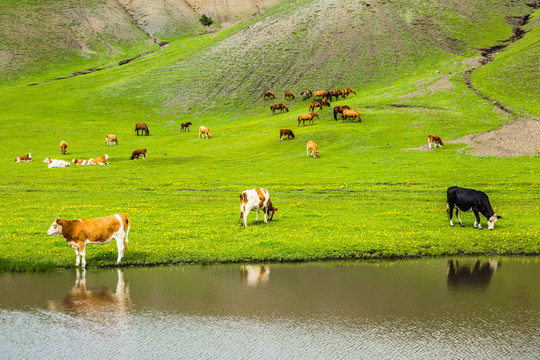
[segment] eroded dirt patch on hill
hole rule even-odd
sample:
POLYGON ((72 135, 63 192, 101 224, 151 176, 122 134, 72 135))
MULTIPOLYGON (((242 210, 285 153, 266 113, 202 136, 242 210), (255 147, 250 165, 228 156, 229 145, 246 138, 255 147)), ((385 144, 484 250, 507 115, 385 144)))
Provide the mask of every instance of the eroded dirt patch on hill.
MULTIPOLYGON (((511 157, 540 155, 540 120, 520 117, 512 121, 503 125, 499 129, 466 135, 460 138, 446 141, 443 143, 464 143, 468 145, 460 151, 479 156, 511 157)), ((405 150, 435 151, 440 149, 428 149, 427 139, 426 144, 416 148, 409 148, 405 150)))

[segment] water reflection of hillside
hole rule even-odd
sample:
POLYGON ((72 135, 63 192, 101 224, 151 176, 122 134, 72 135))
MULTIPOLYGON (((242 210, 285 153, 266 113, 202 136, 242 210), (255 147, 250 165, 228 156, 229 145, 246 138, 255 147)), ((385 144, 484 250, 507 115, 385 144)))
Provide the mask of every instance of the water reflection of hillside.
POLYGON ((493 275, 499 265, 499 263, 495 260, 488 260, 484 261, 478 260, 474 261, 448 260, 447 269, 448 270, 447 277, 447 287, 453 289, 464 289, 472 287, 485 290, 491 281, 493 275))

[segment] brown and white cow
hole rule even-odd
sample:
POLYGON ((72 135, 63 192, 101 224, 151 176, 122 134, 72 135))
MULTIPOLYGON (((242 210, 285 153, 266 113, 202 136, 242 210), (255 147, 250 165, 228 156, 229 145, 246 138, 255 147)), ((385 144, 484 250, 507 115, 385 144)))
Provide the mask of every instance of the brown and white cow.
POLYGON ((60 168, 69 167, 70 165, 70 163, 66 161, 63 160, 46 158, 46 159, 42 162, 48 164, 48 168, 60 168))
POLYGON ((19 156, 16 158, 15 159, 16 162, 28 162, 32 160, 32 153, 28 153, 28 154, 21 156, 19 156))
POLYGON ((119 142, 115 134, 107 134, 106 137, 105 144, 109 146, 114 145, 114 144, 118 145, 119 142))
POLYGON ((47 232, 47 235, 63 236, 68 244, 75 249, 76 257, 76 266, 79 266, 82 257, 82 267, 86 267, 85 254, 85 250, 86 244, 105 244, 115 239, 117 244, 118 252, 117 264, 119 264, 124 255, 124 251, 128 245, 128 235, 130 227, 130 217, 126 214, 117 214, 115 215, 100 218, 69 220, 63 220, 58 217, 55 219, 47 232))
POLYGON ((89 159, 87 164, 90 165, 95 165, 93 164, 102 165, 109 164, 108 162, 109 156, 106 154, 100 157, 97 157, 89 159))
POLYGON ((255 189, 246 190, 240 194, 240 204, 241 212, 239 222, 240 225, 244 224, 245 227, 247 227, 247 216, 251 210, 256 210, 257 212, 255 221, 258 222, 258 215, 260 210, 263 210, 264 214, 264 222, 271 221, 273 217, 274 213, 279 208, 274 208, 270 199, 268 191, 265 189, 257 188, 255 189))
POLYGON ((142 156, 144 160, 145 158, 146 160, 147 153, 147 149, 137 149, 139 150, 134 150, 130 159, 131 160, 137 159, 142 156))
POLYGON ((208 127, 206 126, 200 126, 199 129, 199 139, 200 139, 202 134, 203 138, 206 136, 206 139, 211 138, 212 138, 212 134, 209 131, 208 127))
POLYGON ((283 141, 283 139, 286 135, 287 136, 287 140, 294 139, 295 139, 295 136, 292 130, 288 129, 280 129, 280 141, 283 141))
POLYGON ((59 146, 61 150, 61 152, 64 156, 66 154, 66 150, 68 145, 67 142, 63 141, 61 141, 59 146))
POLYGON ((72 159, 72 163, 76 165, 90 165, 89 162, 89 160, 83 159, 72 159))
POLYGON ((441 138, 439 136, 435 135, 428 135, 428 145, 429 149, 431 149, 433 143, 435 149, 436 148, 438 144, 442 149, 443 145, 443 142, 441 138))
POLYGON ((307 156, 309 157, 311 152, 311 154, 314 158, 318 158, 319 154, 318 150, 317 145, 314 141, 308 141, 307 144, 307 156))

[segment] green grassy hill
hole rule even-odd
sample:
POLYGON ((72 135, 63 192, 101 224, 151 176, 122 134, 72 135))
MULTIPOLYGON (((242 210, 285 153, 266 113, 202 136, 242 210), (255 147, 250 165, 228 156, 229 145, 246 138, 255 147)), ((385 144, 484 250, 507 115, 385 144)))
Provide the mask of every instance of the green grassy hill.
MULTIPOLYGON (((0 268, 72 265, 74 255, 63 239, 47 237, 45 233, 56 215, 68 219, 104 216, 120 212, 130 213, 133 225, 125 265, 189 262, 301 260, 484 253, 507 254, 516 253, 537 254, 540 248, 537 211, 539 201, 538 156, 512 158, 476 157, 463 152, 464 144, 447 144, 444 148, 431 151, 405 150, 425 144, 427 134, 438 134, 445 140, 495 128, 513 118, 467 88, 463 72, 476 63, 481 49, 495 46, 512 35, 513 28, 505 17, 523 16, 534 11, 522 1, 471 1, 462 6, 446 0, 418 1, 336 1, 285 1, 223 33, 180 38, 164 49, 122 65, 80 76, 54 81, 61 71, 44 66, 40 72, 23 70, 0 87, 0 121, 3 131, 0 162, 0 268), (504 217, 496 225, 496 231, 472 229, 472 213, 463 216, 467 228, 449 228, 446 216, 446 188, 455 185, 480 189, 488 193, 495 211, 504 217), (314 126, 297 126, 297 116, 307 111, 307 102, 297 97, 304 88, 316 89, 355 87, 358 95, 331 103, 359 109, 363 123, 335 121, 329 108, 323 109, 314 126), (272 223, 255 225, 251 214, 247 230, 238 226, 240 191, 256 187, 267 187, 278 210, 272 223), (99 156, 108 153, 111 165, 46 169, 44 157, 71 159, 99 156), (280 97, 283 91, 293 91, 298 99, 288 102, 290 112, 272 115, 269 108, 273 101, 262 102, 261 93, 270 90, 280 97), (316 160, 306 156, 305 142, 316 140, 322 156, 316 160), (147 122, 152 136, 135 136, 134 127, 136 122, 147 122), (197 126, 208 125, 214 136, 212 140, 198 140, 197 126), (298 139, 279 142, 279 128, 292 128, 298 139), (148 160, 129 161, 132 150, 148 148, 148 160), (120 145, 108 148, 104 143, 106 133, 116 133, 120 145), (31 163, 15 163, 13 159, 30 151, 35 155, 31 163), (62 139, 68 142, 68 155, 62 156, 57 146, 62 139), (180 132, 180 123, 190 121, 194 124, 190 132, 180 132)), ((520 112, 538 116, 538 78, 533 55, 539 50, 537 11, 526 26, 527 34, 495 57, 494 61, 472 73, 476 88, 520 112), (520 83, 530 91, 515 96, 520 83)), ((112 265, 116 258, 114 245, 90 246, 87 252, 88 265, 112 265)), ((46 56, 37 58, 36 65, 51 62, 46 56)), ((18 13, 13 3, 8 12, 18 13)))

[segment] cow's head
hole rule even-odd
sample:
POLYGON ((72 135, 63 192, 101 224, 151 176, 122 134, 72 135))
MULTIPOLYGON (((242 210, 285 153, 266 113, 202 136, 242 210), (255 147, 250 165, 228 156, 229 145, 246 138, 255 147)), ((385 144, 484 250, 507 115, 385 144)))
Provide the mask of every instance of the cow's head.
POLYGON ((55 219, 50 227, 47 232, 47 235, 52 235, 61 236, 62 234, 62 227, 61 223, 62 221, 59 217, 55 217, 57 218, 55 219))
POLYGON ((50 164, 51 162, 52 161, 48 158, 47 158, 45 159, 44 159, 43 163, 50 164))
POLYGON ((498 218, 503 218, 500 216, 498 216, 495 214, 489 218, 487 224, 488 222, 488 228, 489 230, 493 230, 494 229, 494 225, 498 218))
POLYGON ((268 205, 268 220, 271 221, 276 210, 277 212, 278 208, 273 207, 271 201, 272 200, 269 200, 268 205))
POLYGON ((319 153, 320 152, 316 151, 312 154, 314 154, 314 157, 315 159, 319 157, 319 153))
POLYGON ((32 153, 28 153, 28 159, 31 160, 32 158, 33 153, 32 155, 32 153))

